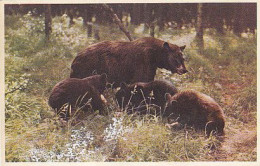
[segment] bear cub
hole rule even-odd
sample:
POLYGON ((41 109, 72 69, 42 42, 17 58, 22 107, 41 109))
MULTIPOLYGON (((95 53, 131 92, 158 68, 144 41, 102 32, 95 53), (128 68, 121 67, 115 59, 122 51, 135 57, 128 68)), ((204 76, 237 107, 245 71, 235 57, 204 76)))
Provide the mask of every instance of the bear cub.
POLYGON ((164 112, 165 102, 166 104, 165 94, 168 93, 172 95, 176 94, 177 93, 177 89, 175 88, 171 82, 160 80, 157 80, 146 83, 144 82, 138 82, 128 85, 124 84, 126 83, 121 83, 121 85, 120 89, 116 94, 116 99, 120 107, 121 108, 125 109, 129 113, 134 113, 134 112, 142 114, 147 113, 148 109, 150 111, 154 111, 154 110, 158 113, 162 113, 164 116, 168 116, 166 112, 164 112), (156 108, 153 110, 150 108, 156 108))
POLYGON ((181 91, 174 95, 168 94, 166 94, 167 106, 166 110, 172 113, 171 118, 174 117, 178 117, 177 123, 178 121, 182 124, 192 125, 196 128, 198 129, 202 129, 206 131, 206 135, 209 136, 212 131, 214 131, 219 135, 224 135, 224 125, 225 127, 224 113, 222 109, 218 103, 215 100, 208 96, 202 93, 192 90, 183 90, 185 91, 181 91))
POLYGON ((106 104, 106 100, 102 94, 104 91, 106 87, 107 77, 106 79, 106 74, 101 74, 103 75, 96 75, 84 78, 85 79, 69 78, 64 80, 56 84, 52 90, 49 99, 49 105, 59 113, 64 104, 68 103, 71 107, 71 113, 67 112, 65 115, 60 114, 61 117, 66 119, 67 120, 70 116, 74 114, 76 110, 76 107, 80 108, 85 112, 89 110, 89 109, 98 110, 102 112, 104 108, 103 105, 106 104))

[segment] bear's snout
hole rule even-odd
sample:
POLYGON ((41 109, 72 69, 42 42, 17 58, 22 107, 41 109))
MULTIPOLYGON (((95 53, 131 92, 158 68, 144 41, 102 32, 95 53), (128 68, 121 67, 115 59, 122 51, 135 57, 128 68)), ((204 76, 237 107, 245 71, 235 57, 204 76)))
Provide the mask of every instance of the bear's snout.
POLYGON ((185 68, 180 68, 178 69, 177 70, 177 74, 181 75, 187 73, 189 71, 185 68))

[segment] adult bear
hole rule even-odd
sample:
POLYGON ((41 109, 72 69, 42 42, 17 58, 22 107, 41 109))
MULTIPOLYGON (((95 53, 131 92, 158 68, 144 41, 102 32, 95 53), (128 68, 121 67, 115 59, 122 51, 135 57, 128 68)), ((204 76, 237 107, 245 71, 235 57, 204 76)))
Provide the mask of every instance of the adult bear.
POLYGON ((218 135, 224 135, 224 125, 225 127, 224 113, 222 109, 218 103, 212 98, 209 96, 197 91, 191 90, 183 90, 174 95, 166 94, 167 105, 166 112, 172 113, 172 117, 173 117, 177 118, 179 123, 185 124, 192 125, 196 128, 206 130, 206 133, 208 137, 212 131, 216 131, 218 135))
POLYGON ((103 73, 107 74, 109 83, 114 83, 114 87, 119 87, 121 82, 129 83, 142 82, 146 82, 153 81, 156 73, 156 68, 164 68, 171 71, 173 73, 183 74, 187 72, 186 68, 184 64, 183 51, 185 48, 185 46, 180 47, 176 45, 165 42, 161 40, 150 37, 145 37, 130 42, 114 41, 106 41, 91 45, 80 52, 78 54, 72 63, 71 67, 71 71, 70 78, 83 78, 87 76, 91 76, 95 72, 98 74, 103 73))
POLYGON ((77 108, 81 108, 83 110, 83 114, 91 108, 94 110, 98 110, 102 112, 104 108, 103 105, 107 102, 102 94, 104 91, 106 87, 106 74, 101 74, 103 75, 96 75, 84 78, 85 79, 72 78, 68 78, 56 84, 53 88, 49 98, 49 105, 59 113, 63 105, 67 103, 71 106, 71 110, 70 114, 67 110, 66 114, 60 114, 62 118, 67 119, 74 114, 77 108))
POLYGON ((171 82, 164 80, 156 80, 147 83, 143 82, 139 82, 128 85, 124 83, 122 83, 120 89, 116 94, 116 99, 120 107, 121 108, 125 110, 129 113, 134 113, 143 114, 150 113, 155 114, 155 110, 156 114, 164 116, 170 116, 164 111, 165 109, 166 100, 165 95, 168 94, 173 95, 177 93, 178 92, 177 90, 171 82))

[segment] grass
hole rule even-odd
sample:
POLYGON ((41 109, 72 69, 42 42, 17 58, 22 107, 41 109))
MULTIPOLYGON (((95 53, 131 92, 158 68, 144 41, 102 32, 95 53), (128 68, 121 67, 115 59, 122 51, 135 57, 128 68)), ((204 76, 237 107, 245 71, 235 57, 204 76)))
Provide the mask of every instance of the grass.
POLYGON ((206 140, 202 133, 199 134, 192 129, 172 130, 165 126, 165 124, 157 117, 146 115, 148 116, 143 117, 140 119, 131 120, 129 125, 126 126, 131 126, 119 139, 114 157, 115 161, 195 161, 203 155, 209 153, 211 149, 211 144, 217 142, 216 140, 212 141, 212 137, 206 140))
MULTIPOLYGON (((86 31, 82 26, 81 18, 76 18, 73 26, 68 25, 69 19, 65 16, 53 18, 52 33, 50 40, 47 44, 44 37, 43 17, 35 17, 28 15, 5 15, 5 34, 5 109, 6 161, 10 162, 17 161, 208 161, 216 160, 214 156, 224 143, 212 136, 206 139, 203 132, 197 132, 193 128, 171 129, 165 126, 165 119, 149 115, 141 116, 128 115, 124 113, 117 113, 120 111, 115 100, 114 95, 116 90, 108 88, 104 94, 109 103, 106 109, 108 115, 102 116, 95 112, 91 113, 78 126, 70 125, 74 122, 72 118, 68 124, 63 124, 53 110, 48 106, 47 101, 52 87, 58 82, 68 77, 70 70, 70 65, 78 50, 97 41, 93 38, 88 38, 86 31)), ((226 116, 226 124, 227 142, 232 141, 233 135, 249 130, 256 133, 256 38, 239 38, 230 33, 220 36, 209 31, 205 32, 205 50, 199 54, 195 43, 185 50, 187 57, 186 65, 190 73, 181 76, 177 75, 171 75, 170 71, 158 69, 156 79, 167 79, 173 82, 178 89, 194 89, 202 92, 214 98, 224 109, 226 116)), ((256 143, 253 136, 249 146, 243 142, 231 145, 233 149, 243 146, 242 150, 225 160, 248 161, 256 161, 256 155, 254 151, 256 143)), ((126 40, 125 36, 113 25, 98 25, 101 40, 126 40), (118 34, 111 36, 112 32, 118 34)), ((175 31, 167 29, 160 33, 156 31, 160 38, 174 43, 176 36, 181 36, 194 31, 190 29, 175 31)), ((130 25, 130 29, 134 37, 148 36, 148 32, 139 31, 140 27, 130 25)), ((246 136, 242 134, 241 138, 246 136)))

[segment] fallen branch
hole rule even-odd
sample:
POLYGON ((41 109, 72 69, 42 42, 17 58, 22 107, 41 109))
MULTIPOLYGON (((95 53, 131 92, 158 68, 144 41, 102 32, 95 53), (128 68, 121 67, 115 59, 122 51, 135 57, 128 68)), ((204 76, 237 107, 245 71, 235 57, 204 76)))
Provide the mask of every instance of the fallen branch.
POLYGON ((119 26, 120 30, 123 31, 130 41, 134 41, 133 40, 129 32, 128 30, 127 32, 127 30, 118 17, 115 13, 113 9, 109 6, 107 4, 103 4, 103 7, 108 10, 109 10, 111 15, 114 19, 115 23, 119 26))
POLYGON ((24 86, 20 86, 16 88, 15 88, 10 91, 5 93, 5 96, 11 93, 13 93, 18 90, 21 90, 26 89, 22 87, 24 86))

